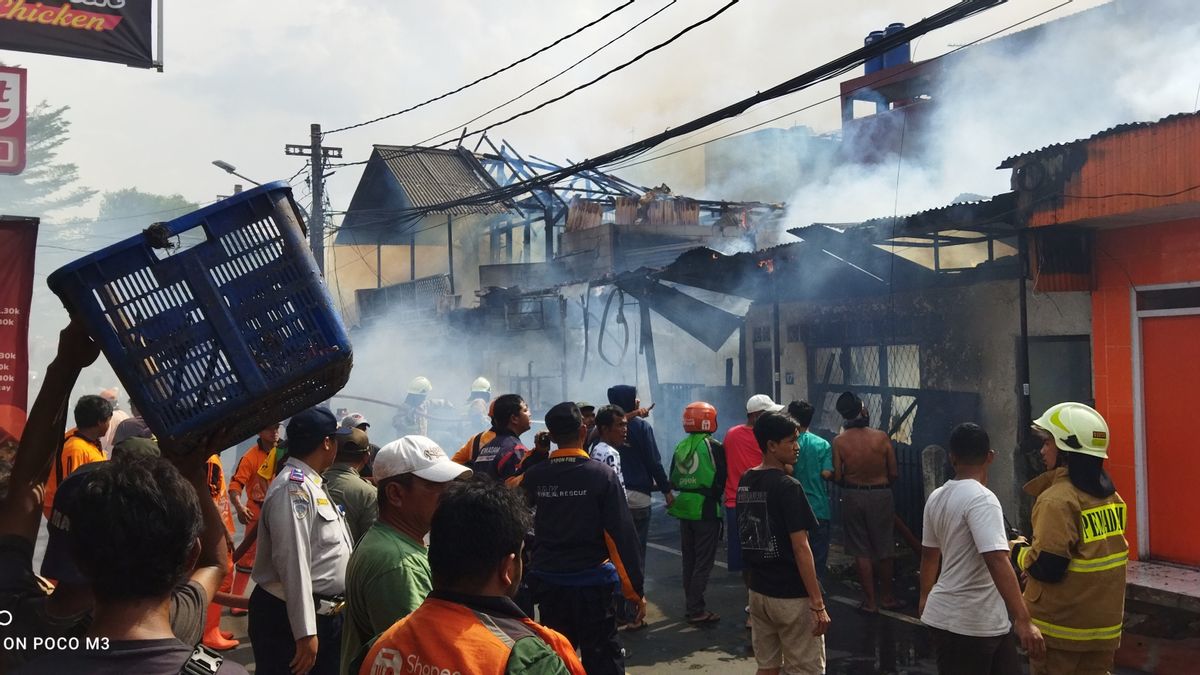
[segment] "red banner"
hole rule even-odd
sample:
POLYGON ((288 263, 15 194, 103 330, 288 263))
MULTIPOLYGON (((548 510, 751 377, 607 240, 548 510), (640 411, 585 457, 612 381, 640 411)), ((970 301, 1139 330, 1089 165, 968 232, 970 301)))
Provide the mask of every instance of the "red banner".
POLYGON ((0 174, 20 174, 26 166, 26 71, 22 68, 0 67, 0 174))
POLYGON ((15 449, 15 445, 24 429, 28 400, 28 344, 29 314, 32 298, 35 252, 38 224, 38 219, 0 216, 0 250, 4 258, 0 261, 0 458, 15 449))

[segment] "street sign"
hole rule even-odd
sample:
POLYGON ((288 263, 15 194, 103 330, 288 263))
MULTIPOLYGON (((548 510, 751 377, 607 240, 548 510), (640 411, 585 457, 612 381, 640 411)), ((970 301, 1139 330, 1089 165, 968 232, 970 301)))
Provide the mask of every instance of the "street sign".
POLYGON ((27 125, 26 104, 26 86, 27 72, 24 68, 0 67, 0 174, 18 175, 24 170, 26 162, 26 129, 27 125))

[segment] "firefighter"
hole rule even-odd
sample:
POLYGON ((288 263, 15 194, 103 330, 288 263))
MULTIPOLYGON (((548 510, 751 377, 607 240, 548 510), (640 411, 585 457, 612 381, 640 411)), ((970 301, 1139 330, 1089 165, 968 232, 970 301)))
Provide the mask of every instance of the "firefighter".
POLYGON ((406 396, 398 412, 395 416, 393 422, 398 437, 409 435, 415 435, 428 436, 429 405, 428 397, 433 388, 431 381, 426 376, 417 376, 411 380, 406 392, 406 396))
POLYGON ((680 520, 682 563, 686 618, 689 624, 697 625, 717 622, 720 616, 706 609, 704 595, 720 539, 724 514, 722 508, 727 469, 723 445, 711 436, 718 428, 716 408, 708 403, 696 401, 688 405, 683 412, 683 429, 687 435, 675 448, 669 473, 672 486, 680 492, 668 510, 668 514, 680 520))
POLYGON ((1033 425, 1034 434, 1042 441, 1041 455, 1048 470, 1024 486, 1025 492, 1036 497, 1032 513, 1033 543, 1021 538, 1013 543, 1012 560, 1028 579, 1024 597, 1033 621, 1043 633, 1047 649, 1044 659, 1030 661, 1032 675, 1109 673, 1120 641, 1123 616, 1128 546, 1124 535, 1128 510, 1103 467, 1109 443, 1108 425, 1098 412, 1085 404, 1066 402, 1050 407, 1033 425))
POLYGON ((464 421, 469 429, 474 430, 486 427, 490 424, 490 416, 489 403, 492 397, 490 381, 481 376, 475 379, 472 384, 464 414, 464 421))
MULTIPOLYGON (((270 478, 259 475, 258 470, 274 451, 279 440, 280 423, 270 423, 260 431, 255 442, 239 460, 235 473, 228 486, 229 503, 233 507, 239 522, 246 526, 247 533, 257 522, 270 478), (241 500, 244 491, 246 495, 245 505, 241 500)), ((244 595, 252 573, 256 550, 256 546, 252 543, 245 554, 236 560, 232 584, 232 594, 240 596, 244 595)), ((231 616, 245 616, 246 610, 232 609, 231 616)))
MULTIPOLYGON (((219 454, 212 454, 207 461, 206 466, 207 480, 211 497, 219 512, 226 531, 225 546, 230 549, 234 527, 229 495, 219 454)), ((233 633, 221 629, 220 624, 222 606, 213 601, 208 605, 202 643, 209 648, 220 651, 224 651, 236 648, 240 642, 233 638, 233 633)), ((227 556, 225 574, 218 590, 222 593, 229 593, 233 590, 234 574, 234 562, 232 556, 227 556)))

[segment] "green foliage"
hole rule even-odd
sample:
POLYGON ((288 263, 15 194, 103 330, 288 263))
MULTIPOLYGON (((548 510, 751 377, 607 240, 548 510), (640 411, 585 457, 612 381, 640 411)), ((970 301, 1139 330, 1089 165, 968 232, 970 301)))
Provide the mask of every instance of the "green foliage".
POLYGON ((43 217, 48 213, 85 202, 96 194, 96 190, 76 185, 79 180, 77 164, 57 161, 59 150, 69 137, 70 122, 66 115, 69 106, 54 108, 43 102, 29 111, 27 133, 27 160, 25 172, 16 176, 0 176, 0 210, 7 214, 43 217))

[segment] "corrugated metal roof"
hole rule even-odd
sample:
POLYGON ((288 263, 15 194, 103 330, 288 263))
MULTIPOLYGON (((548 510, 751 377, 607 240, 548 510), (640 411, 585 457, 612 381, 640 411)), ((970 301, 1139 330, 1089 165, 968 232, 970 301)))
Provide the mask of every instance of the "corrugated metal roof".
MULTIPOLYGON (((425 208, 477 195, 499 187, 466 150, 449 150, 408 146, 375 145, 374 159, 382 160, 402 186, 413 207, 425 208)), ((506 213, 510 208, 501 202, 492 204, 455 206, 437 212, 455 215, 497 213, 506 213)))
POLYGON ((1006 169, 1013 168, 1017 161, 1045 153, 1059 150, 1105 137, 1156 126, 1181 120, 1200 117, 1200 112, 1192 112, 1190 113, 1178 113, 1167 116, 1156 121, 1123 123, 1098 132, 1089 137, 1062 143, 1053 144, 1034 150, 1008 157, 999 164, 998 169, 1006 169))

